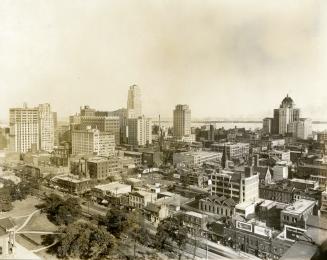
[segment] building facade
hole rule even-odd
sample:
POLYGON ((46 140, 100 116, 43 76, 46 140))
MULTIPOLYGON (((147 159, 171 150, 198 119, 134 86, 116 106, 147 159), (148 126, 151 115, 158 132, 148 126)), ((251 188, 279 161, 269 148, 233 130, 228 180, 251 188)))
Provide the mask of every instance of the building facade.
POLYGON ((107 132, 115 136, 115 142, 118 146, 120 143, 120 121, 119 117, 109 116, 111 117, 105 116, 81 116, 81 129, 85 130, 89 125, 92 128, 100 130, 102 132, 107 132))
POLYGON ((11 108, 9 112, 10 114, 9 120, 10 128, 10 147, 11 151, 19 152, 24 153, 31 149, 33 145, 38 151, 40 147, 39 122, 39 113, 38 108, 28 108, 26 103, 23 108, 11 108))
POLYGON ((39 136, 40 150, 43 150, 48 152, 52 152, 54 147, 55 131, 55 126, 57 118, 54 118, 55 113, 51 111, 51 109, 50 104, 41 104, 38 106, 39 120, 39 128, 40 126, 39 136))
POLYGON ((184 136, 189 136, 191 133, 191 110, 190 110, 188 105, 179 105, 181 104, 177 105, 176 106, 173 112, 173 130, 174 136, 178 138, 182 138, 184 136))
POLYGON ((72 130, 72 155, 92 155, 109 156, 114 154, 115 148, 115 138, 112 134, 105 132, 101 132, 97 129, 91 129, 89 128, 85 130, 72 130))
POLYGON ((128 144, 138 146, 144 146, 152 143, 152 122, 150 118, 146 118, 143 116, 139 116, 141 117, 133 118, 129 118, 128 121, 128 144))
POLYGON ((128 92, 127 108, 128 112, 128 118, 133 118, 142 116, 142 111, 141 92, 139 86, 135 85, 131 85, 128 92))

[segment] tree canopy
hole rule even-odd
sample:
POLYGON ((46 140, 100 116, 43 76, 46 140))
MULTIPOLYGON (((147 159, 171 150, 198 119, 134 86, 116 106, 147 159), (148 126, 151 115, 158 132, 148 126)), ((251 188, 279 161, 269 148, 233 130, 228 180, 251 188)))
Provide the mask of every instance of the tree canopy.
POLYGON ((64 258, 68 257, 84 259, 103 259, 103 257, 109 254, 114 249, 116 244, 114 236, 109 233, 104 226, 99 226, 90 223, 79 221, 68 225, 60 229, 61 233, 58 237, 58 243, 55 249, 59 258, 64 258))
POLYGON ((44 203, 38 206, 42 208, 42 209, 47 215, 49 220, 58 225, 66 224, 64 225, 66 225, 71 223, 78 219, 78 218, 81 214, 82 209, 77 199, 72 197, 65 199, 55 194, 51 194, 44 199, 44 203))
POLYGON ((167 245, 169 241, 175 242, 179 250, 179 259, 181 256, 181 252, 185 246, 187 241, 187 229, 183 224, 183 220, 181 216, 177 215, 166 219, 160 222, 160 223, 157 229, 155 244, 156 248, 160 249, 164 249, 166 245, 167 245))

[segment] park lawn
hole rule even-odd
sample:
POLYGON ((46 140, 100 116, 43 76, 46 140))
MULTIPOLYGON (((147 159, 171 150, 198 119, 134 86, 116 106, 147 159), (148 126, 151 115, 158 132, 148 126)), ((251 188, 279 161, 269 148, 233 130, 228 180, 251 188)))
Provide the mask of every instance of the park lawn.
POLYGON ((11 217, 13 218, 22 216, 26 216, 38 209, 34 206, 41 204, 43 202, 40 199, 33 196, 28 196, 25 200, 13 202, 13 208, 11 211, 7 212, 0 212, 0 218, 11 217))
POLYGON ((46 215, 42 213, 38 212, 34 214, 28 223, 23 229, 22 231, 47 231, 51 232, 53 231, 57 231, 58 227, 56 225, 49 221, 46 215))

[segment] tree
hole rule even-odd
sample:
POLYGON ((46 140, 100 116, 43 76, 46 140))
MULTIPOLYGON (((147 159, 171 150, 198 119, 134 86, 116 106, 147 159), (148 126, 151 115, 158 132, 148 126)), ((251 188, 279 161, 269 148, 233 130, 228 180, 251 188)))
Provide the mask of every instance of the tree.
POLYGON ((316 252, 315 255, 312 256, 311 260, 323 260, 327 259, 327 239, 318 247, 316 252))
POLYGON ((181 259, 182 253, 187 241, 187 229, 183 224, 183 220, 181 216, 177 215, 161 221, 157 229, 155 244, 158 249, 163 249, 169 240, 169 239, 174 242, 175 242, 179 250, 179 259, 181 259))
POLYGON ((59 196, 55 194, 50 194, 50 195, 46 197, 44 203, 38 206, 47 214, 49 220, 56 224, 56 225, 69 224, 75 221, 81 214, 82 209, 77 199, 75 198, 70 197, 66 199, 64 199, 59 196))
POLYGON ((75 222, 64 227, 60 229, 61 233, 58 237, 58 243, 55 249, 59 258, 66 258, 68 257, 84 259, 102 259, 109 254, 110 254, 115 247, 116 244, 114 236, 109 233, 104 226, 97 227, 99 226, 90 223, 79 221, 81 222, 75 222))
POLYGON ((112 208, 107 212, 106 216, 101 219, 99 223, 106 226, 107 230, 117 238, 125 231, 127 230, 128 224, 128 215, 126 210, 121 210, 116 208, 112 208))
POLYGON ((13 208, 12 203, 12 202, 9 190, 5 188, 1 188, 3 189, 0 189, 0 211, 9 211, 13 208))

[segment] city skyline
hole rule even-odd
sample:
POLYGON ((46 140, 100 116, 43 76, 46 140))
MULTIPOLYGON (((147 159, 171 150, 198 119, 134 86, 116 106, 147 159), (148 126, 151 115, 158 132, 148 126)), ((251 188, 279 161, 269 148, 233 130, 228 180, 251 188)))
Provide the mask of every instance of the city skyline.
POLYGON ((261 119, 270 115, 271 109, 288 93, 302 109, 304 116, 317 120, 327 120, 327 98, 324 91, 326 84, 326 47, 327 31, 324 1, 307 2, 299 0, 295 6, 291 1, 275 1, 271 4, 252 0, 251 4, 234 1, 207 2, 206 6, 188 0, 188 4, 156 2, 147 5, 143 3, 116 3, 98 0, 84 3, 76 1, 62 5, 61 1, 34 2, 28 5, 23 1, 18 5, 7 2, 2 2, 3 11, 0 20, 0 28, 2 40, 0 68, 3 73, 0 82, 0 103, 0 121, 8 121, 8 108, 20 106, 24 101, 29 104, 50 103, 60 119, 76 113, 81 105, 87 104, 100 110, 115 110, 126 106, 126 94, 130 85, 136 84, 142 89, 143 107, 144 114, 151 117, 172 117, 172 112, 176 104, 189 104, 194 118, 228 118, 261 119), (84 8, 89 10, 85 18, 84 8))

